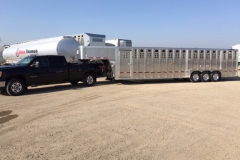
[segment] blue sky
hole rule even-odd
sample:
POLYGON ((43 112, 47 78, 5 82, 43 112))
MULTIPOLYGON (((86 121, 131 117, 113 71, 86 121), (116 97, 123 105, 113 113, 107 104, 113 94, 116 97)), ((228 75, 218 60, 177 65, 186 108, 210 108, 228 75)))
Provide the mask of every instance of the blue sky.
POLYGON ((134 46, 165 47, 188 47, 225 48, 229 48, 233 45, 240 44, 240 0, 0 0, 1 4, 0 11, 0 34, 1 40, 0 45, 7 44, 12 44, 21 41, 38 39, 80 33, 93 33, 106 35, 106 39, 114 39, 118 38, 131 39, 134 46))

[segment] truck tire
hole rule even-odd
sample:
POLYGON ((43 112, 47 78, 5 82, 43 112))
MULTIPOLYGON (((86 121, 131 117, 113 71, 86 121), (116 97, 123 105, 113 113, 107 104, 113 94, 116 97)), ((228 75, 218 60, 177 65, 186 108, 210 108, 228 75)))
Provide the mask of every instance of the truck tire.
POLYGON ((210 76, 209 72, 202 72, 201 77, 201 81, 204 82, 209 82, 211 79, 211 74, 210 76))
POLYGON ((71 81, 69 82, 73 85, 77 85, 78 83, 77 79, 76 81, 71 81))
POLYGON ((95 84, 96 80, 95 76, 91 73, 88 73, 84 76, 83 83, 85 86, 93 86, 95 84))
POLYGON ((9 95, 16 96, 20 95, 24 92, 26 88, 25 84, 22 80, 18 78, 14 78, 14 79, 9 80, 6 86, 6 91, 8 94, 9 95))
POLYGON ((201 78, 200 77, 200 73, 198 72, 194 72, 191 74, 190 81, 195 83, 197 82, 200 82, 201 78))
POLYGON ((221 76, 220 72, 212 72, 211 75, 211 80, 212 82, 216 82, 221 80, 221 76))

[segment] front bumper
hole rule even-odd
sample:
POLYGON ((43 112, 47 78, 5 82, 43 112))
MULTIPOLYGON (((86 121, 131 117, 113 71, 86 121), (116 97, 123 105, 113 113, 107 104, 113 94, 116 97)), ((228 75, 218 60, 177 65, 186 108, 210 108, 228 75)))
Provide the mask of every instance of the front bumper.
POLYGON ((6 90, 5 89, 6 81, 0 81, 0 91, 6 90))

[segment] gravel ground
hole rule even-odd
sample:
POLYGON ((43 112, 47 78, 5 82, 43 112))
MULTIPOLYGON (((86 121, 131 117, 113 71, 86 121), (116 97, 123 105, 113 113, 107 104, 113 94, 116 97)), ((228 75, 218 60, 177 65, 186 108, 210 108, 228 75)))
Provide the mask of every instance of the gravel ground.
POLYGON ((223 81, 215 83, 211 82, 207 83, 193 83, 186 81, 165 80, 136 82, 122 81, 110 82, 100 78, 95 86, 91 87, 84 87, 81 82, 76 86, 65 84, 45 86, 30 88, 24 95, 16 97, 0 95, 0 159, 120 159, 236 159, 240 159, 240 106, 239 102, 240 84, 240 77, 234 78, 225 78, 223 81))

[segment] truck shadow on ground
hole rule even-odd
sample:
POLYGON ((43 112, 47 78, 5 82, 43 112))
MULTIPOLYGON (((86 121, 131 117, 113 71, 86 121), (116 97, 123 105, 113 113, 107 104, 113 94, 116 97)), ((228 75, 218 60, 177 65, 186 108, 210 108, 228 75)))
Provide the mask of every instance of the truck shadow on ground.
POLYGON ((8 111, 1 111, 0 114, 0 124, 6 123, 7 122, 18 117, 18 115, 17 114, 13 115, 9 115, 13 112, 10 110, 6 110, 8 111))
MULTIPOLYGON (((76 84, 78 85, 73 85, 66 83, 66 84, 62 85, 64 84, 58 84, 46 86, 41 86, 41 89, 39 85, 39 87, 29 87, 29 88, 22 96, 37 94, 49 93, 62 91, 69 90, 80 90, 84 88, 89 88, 83 85, 85 84, 81 83, 76 84)), ((93 86, 91 87, 93 87, 101 85, 105 85, 114 84, 110 81, 102 81, 104 82, 100 81, 102 82, 98 82, 93 86)))
POLYGON ((41 89, 39 85, 39 87, 29 87, 27 91, 22 96, 26 95, 39 94, 47 93, 56 92, 67 90, 79 90, 85 87, 84 86, 83 84, 72 85, 70 84, 63 85, 59 85, 55 84, 57 85, 41 86, 41 89))

